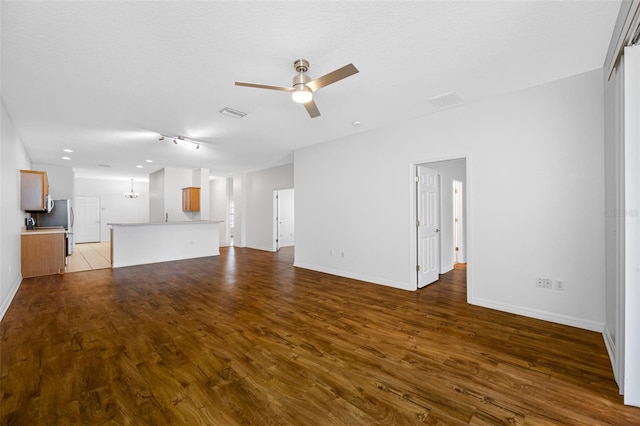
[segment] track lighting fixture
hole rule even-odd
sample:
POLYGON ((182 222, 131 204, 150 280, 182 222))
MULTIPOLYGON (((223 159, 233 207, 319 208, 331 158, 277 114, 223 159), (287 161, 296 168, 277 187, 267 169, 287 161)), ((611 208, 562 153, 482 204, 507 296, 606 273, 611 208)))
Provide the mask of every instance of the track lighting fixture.
POLYGON ((200 142, 191 140, 185 137, 180 135, 176 136, 169 136, 160 134, 158 138, 159 141, 163 141, 167 138, 171 139, 173 143, 173 144, 177 145, 192 146, 196 148, 194 149, 199 149, 200 147, 200 142))

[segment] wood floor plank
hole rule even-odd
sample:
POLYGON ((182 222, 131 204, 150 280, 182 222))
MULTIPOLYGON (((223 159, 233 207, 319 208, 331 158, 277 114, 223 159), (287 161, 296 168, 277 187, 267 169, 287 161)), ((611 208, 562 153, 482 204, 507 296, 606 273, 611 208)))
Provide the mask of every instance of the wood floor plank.
POLYGON ((640 425, 640 409, 622 405, 601 334, 466 304, 466 269, 462 264, 425 289, 409 292, 292 267, 294 252, 292 247, 273 253, 225 247, 217 257, 25 279, 0 325, 0 425, 101 424, 136 425, 412 425, 640 425))

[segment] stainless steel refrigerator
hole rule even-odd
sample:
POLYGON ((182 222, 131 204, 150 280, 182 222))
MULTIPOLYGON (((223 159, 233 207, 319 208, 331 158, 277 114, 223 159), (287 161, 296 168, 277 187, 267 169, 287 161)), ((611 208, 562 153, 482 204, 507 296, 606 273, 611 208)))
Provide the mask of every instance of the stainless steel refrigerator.
POLYGON ((73 229, 74 215, 70 200, 66 199, 62 199, 60 200, 53 200, 54 204, 53 209, 48 213, 38 213, 36 216, 36 227, 42 228, 51 227, 58 227, 62 226, 66 231, 66 251, 67 257, 73 253, 73 229))

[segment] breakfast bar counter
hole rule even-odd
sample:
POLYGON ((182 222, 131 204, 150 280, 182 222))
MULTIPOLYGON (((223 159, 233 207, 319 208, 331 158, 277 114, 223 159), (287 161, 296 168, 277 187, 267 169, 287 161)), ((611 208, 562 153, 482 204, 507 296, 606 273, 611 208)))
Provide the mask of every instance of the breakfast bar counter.
POLYGON ((219 255, 219 221, 204 221, 160 222, 138 223, 108 223, 111 228, 111 260, 113 268, 202 257, 215 256, 219 255))

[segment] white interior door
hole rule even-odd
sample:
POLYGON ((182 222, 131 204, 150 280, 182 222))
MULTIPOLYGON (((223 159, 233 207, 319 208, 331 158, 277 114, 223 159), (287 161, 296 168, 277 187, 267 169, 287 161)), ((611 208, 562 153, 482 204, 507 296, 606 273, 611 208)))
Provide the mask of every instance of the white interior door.
POLYGON ((624 285, 624 323, 623 327, 624 343, 624 402, 629 405, 640 406, 640 212, 640 141, 640 125, 638 119, 640 115, 640 46, 625 47, 624 54, 624 199, 625 204, 624 225, 625 232, 624 241, 625 258, 624 285))
POLYGON ((100 197, 76 196, 74 202, 74 211, 75 215, 74 230, 75 243, 100 242, 100 197))
POLYGON ((294 246, 294 188, 290 189, 280 190, 279 193, 279 231, 278 238, 280 247, 294 246))
POLYGON ((438 280, 440 268, 440 211, 439 176, 437 172, 419 164, 417 168, 417 246, 418 262, 417 267, 418 289, 438 280))

